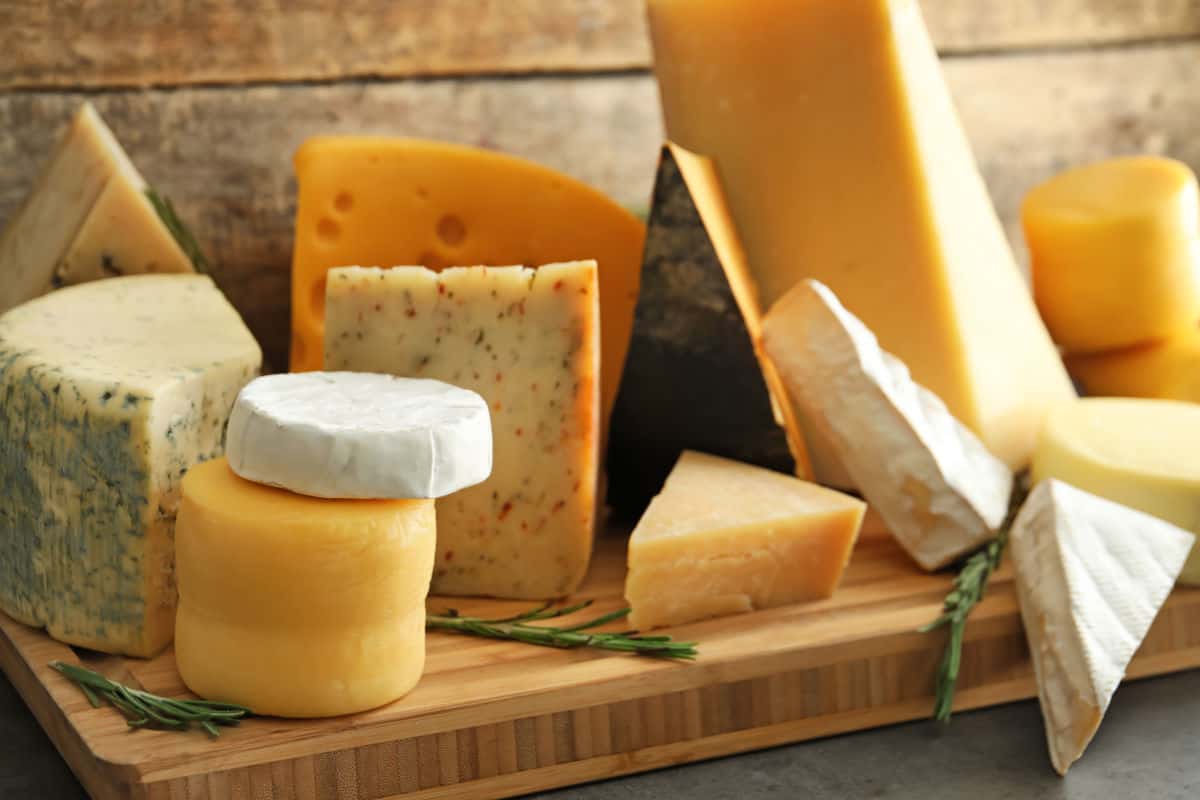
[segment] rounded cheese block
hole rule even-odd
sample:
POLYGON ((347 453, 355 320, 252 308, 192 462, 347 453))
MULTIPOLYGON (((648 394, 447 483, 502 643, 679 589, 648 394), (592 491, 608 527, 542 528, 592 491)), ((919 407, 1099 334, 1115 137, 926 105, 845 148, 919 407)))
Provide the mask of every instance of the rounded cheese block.
POLYGON ((1068 357, 1066 361, 1069 371, 1086 394, 1094 396, 1135 397, 1167 399, 1200 402, 1200 326, 1192 326, 1182 333, 1163 341, 1109 352, 1068 357))
POLYGON ((246 481, 235 475, 222 458, 192 468, 184 479, 176 532, 176 573, 179 591, 175 651, 179 672, 188 687, 203 698, 246 705, 259 714, 287 717, 323 717, 362 711, 394 701, 416 686, 424 665, 425 598, 431 581, 435 544, 435 514, 432 500, 357 501, 315 499, 246 481))
POLYGON ((1021 215, 1031 255, 1034 291, 1038 307, 1054 339, 1068 353, 1098 352, 1161 339, 1182 331, 1200 320, 1200 291, 1197 268, 1200 263, 1200 202, 1196 178, 1186 165, 1163 157, 1130 157, 1100 162, 1068 171, 1035 188, 1026 198, 1021 215))
POLYGON ((317 372, 265 376, 250 383, 238 396, 229 423, 226 454, 231 468, 243 478, 313 496, 329 498, 396 499, 441 497, 485 480, 492 470, 492 441, 489 408, 480 394, 435 380, 402 378, 382 374, 347 372, 317 372))
MULTIPOLYGON (((1056 408, 1048 417, 1031 468, 1034 483, 1053 477, 1083 490, 1166 520, 1194 534, 1200 533, 1200 405, 1165 400, 1090 398, 1056 408)), ((1194 548, 1179 578, 1181 583, 1200 584, 1200 548, 1194 548)))

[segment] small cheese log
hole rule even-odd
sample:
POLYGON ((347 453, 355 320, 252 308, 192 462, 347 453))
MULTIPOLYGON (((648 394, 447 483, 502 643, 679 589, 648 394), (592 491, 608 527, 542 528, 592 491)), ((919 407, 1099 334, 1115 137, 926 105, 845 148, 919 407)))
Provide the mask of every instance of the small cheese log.
POLYGON ((1090 743, 1129 664, 1166 599, 1196 537, 1168 523, 1051 479, 1036 486, 1014 523, 1010 539, 1020 609, 1034 667, 1051 760, 1057 772, 1064 774, 1090 743))
POLYGON ((226 422, 237 393, 261 368, 261 350, 235 311, 208 278, 191 274, 117 278, 64 289, 23 305, 0 317, 0 562, 0 609, 26 624, 42 627, 60 641, 108 652, 150 657, 170 641, 174 622, 173 535, 180 480, 196 463, 222 455, 226 422))
POLYGON ((436 379, 479 392, 491 408, 494 449, 492 477, 480 484, 438 500, 439 542, 433 584, 434 593, 543 599, 569 594, 582 582, 590 557, 595 519, 598 460, 598 312, 595 261, 530 268, 457 267, 438 273, 414 267, 387 270, 354 268, 332 270, 329 277, 325 362, 329 369, 365 371, 436 379))
POLYGON ((1163 341, 1103 353, 1068 356, 1066 362, 1069 372, 1088 396, 1130 397, 1177 400, 1200 403, 1200 326, 1193 325, 1163 341))
POLYGON ((849 560, 867 506, 859 500, 777 472, 689 450, 683 453, 660 493, 649 506, 630 538, 625 596, 631 607, 630 624, 639 630, 829 597, 834 593, 849 560))
POLYGON ((354 501, 311 498, 247 481, 234 474, 223 457, 196 467, 184 479, 176 535, 179 600, 175 658, 185 684, 202 698, 245 705, 258 714, 288 717, 325 717, 367 710, 398 699, 416 686, 424 667, 425 614, 436 536, 433 500, 354 501))
POLYGON ((1200 196, 1195 175, 1181 162, 1159 157, 1129 157, 1099 162, 1065 172, 1031 190, 1022 207, 1022 220, 1031 255, 1033 285, 1038 307, 1055 341, 1068 353, 1087 353, 1126 347, 1180 334, 1200 321, 1200 196))
MULTIPOLYGON (((1200 535, 1200 405, 1166 400, 1099 398, 1088 398, 1057 408, 1047 420, 1031 469, 1035 482, 1053 478, 1134 509, 1156 516, 1192 533, 1200 535)), ((1179 578, 1181 583, 1200 586, 1200 547, 1193 551, 1179 578)))

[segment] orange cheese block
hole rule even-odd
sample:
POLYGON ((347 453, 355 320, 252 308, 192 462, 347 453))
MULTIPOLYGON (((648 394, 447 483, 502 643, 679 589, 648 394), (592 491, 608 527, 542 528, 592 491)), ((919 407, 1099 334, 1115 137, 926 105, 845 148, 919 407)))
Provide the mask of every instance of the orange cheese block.
POLYGON ((634 215, 598 191, 570 177, 528 161, 480 149, 420 140, 377 137, 322 137, 308 140, 294 156, 299 189, 293 270, 291 370, 304 371, 322 368, 326 271, 333 267, 419 265, 438 271, 450 265, 542 264, 580 260, 597 260, 603 326, 601 334, 601 414, 605 425, 613 403, 628 345, 637 295, 645 227, 634 215))
POLYGON ((1200 326, 1193 325, 1184 332, 1162 341, 1102 353, 1068 356, 1066 362, 1069 371, 1087 395, 1177 400, 1200 403, 1200 326))

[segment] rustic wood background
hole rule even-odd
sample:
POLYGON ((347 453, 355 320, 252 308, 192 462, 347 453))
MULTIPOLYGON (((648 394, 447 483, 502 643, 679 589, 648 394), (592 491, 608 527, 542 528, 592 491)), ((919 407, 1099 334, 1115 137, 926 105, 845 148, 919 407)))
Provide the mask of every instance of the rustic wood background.
MULTIPOLYGON (((299 0, 256 4, 232 0, 8 0, 0 7, 0 222, 7 219, 24 196, 63 123, 82 99, 94 101, 149 180, 173 199, 214 260, 218 278, 262 341, 271 364, 286 364, 289 271, 294 194, 290 155, 303 138, 320 133, 381 133, 438 138, 492 147, 542 161, 592 183, 630 206, 645 207, 662 133, 640 0, 299 0)), ((998 208, 1022 254, 1015 219, 1021 196, 1031 185, 1067 165, 1121 153, 1166 153, 1200 168, 1200 0, 921 0, 944 60, 946 72, 998 208)))

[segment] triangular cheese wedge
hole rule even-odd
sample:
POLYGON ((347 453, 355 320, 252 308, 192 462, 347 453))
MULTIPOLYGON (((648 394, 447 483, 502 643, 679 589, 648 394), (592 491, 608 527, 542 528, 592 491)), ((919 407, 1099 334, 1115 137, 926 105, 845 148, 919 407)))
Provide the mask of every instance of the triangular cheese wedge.
POLYGON ((629 566, 625 594, 631 608, 630 623, 640 630, 827 597, 836 589, 854 546, 866 507, 855 498, 776 472, 709 455, 684 451, 660 494, 656 496, 635 529, 629 544, 629 566))
POLYGON ((1129 663, 1170 592, 1194 542, 1194 535, 1153 517, 1087 493, 1059 481, 1047 480, 1037 486, 1018 515, 1011 533, 1010 546, 1015 567, 1020 608, 1033 661, 1052 764, 1063 775, 1091 741, 1129 663))
POLYGON ((800 283, 770 310, 764 325, 764 344, 813 432, 826 440, 870 504, 879 512, 896 538, 922 567, 931 570, 945 565, 991 538, 1007 514, 1013 478, 1011 471, 947 410, 939 398, 913 381, 904 364, 881 349, 873 334, 822 284, 811 280, 800 283))
POLYGON ((786 472, 807 473, 804 445, 777 377, 765 371, 756 347, 759 320, 745 276, 745 256, 730 220, 716 173, 708 160, 670 145, 664 147, 657 177, 632 337, 612 418, 608 461, 608 503, 625 516, 636 516, 654 496, 684 449, 692 448, 786 472))

